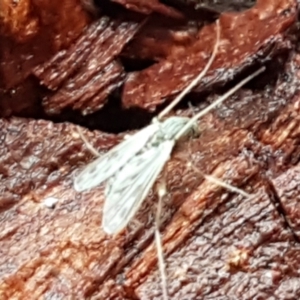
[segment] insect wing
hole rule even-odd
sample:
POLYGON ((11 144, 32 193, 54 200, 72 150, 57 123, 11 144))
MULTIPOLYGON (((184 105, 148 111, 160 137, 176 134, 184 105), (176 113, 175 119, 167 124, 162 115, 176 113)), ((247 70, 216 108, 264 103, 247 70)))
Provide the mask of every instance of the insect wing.
POLYGON ((131 159, 114 178, 112 178, 108 183, 105 192, 106 198, 103 210, 102 224, 104 231, 109 234, 116 234, 124 228, 135 214, 139 208, 143 200, 145 199, 162 169, 169 158, 175 143, 173 140, 168 140, 161 143, 159 146, 149 149, 143 153, 131 159))
POLYGON ((98 158, 94 161, 87 165, 75 179, 74 182, 74 187, 76 191, 80 192, 94 187, 106 180, 113 175, 125 164, 142 149, 158 130, 160 124, 151 124, 123 141, 104 155, 98 158))

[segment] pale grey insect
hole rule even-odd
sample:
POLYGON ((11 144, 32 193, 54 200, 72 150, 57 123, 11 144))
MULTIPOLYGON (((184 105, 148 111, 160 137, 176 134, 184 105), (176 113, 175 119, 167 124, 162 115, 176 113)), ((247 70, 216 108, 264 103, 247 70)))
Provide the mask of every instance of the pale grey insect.
MULTIPOLYGON (((178 133, 190 120, 189 118, 179 117, 170 117, 161 123, 156 120, 150 125, 125 140, 106 154, 88 165, 75 179, 74 184, 74 188, 78 191, 83 191, 94 187, 107 180, 105 191, 105 199, 102 222, 103 228, 107 233, 115 233, 124 228, 133 216, 148 193, 165 164, 169 159, 173 148, 175 144, 175 137, 178 133)), ((192 127, 188 127, 187 132, 192 127)))
POLYGON ((182 117, 170 117, 163 121, 159 121, 161 117, 168 113, 183 97, 188 92, 195 86, 204 75, 211 64, 217 50, 219 38, 219 28, 217 25, 217 41, 212 55, 208 63, 204 69, 182 93, 148 126, 126 139, 107 153, 86 166, 80 174, 75 178, 74 187, 77 191, 83 191, 95 187, 106 180, 106 185, 104 193, 105 199, 103 210, 102 225, 105 232, 111 234, 116 234, 124 228, 135 214, 146 197, 164 166, 169 159, 175 144, 179 139, 195 127, 197 120, 222 102, 247 82, 264 70, 264 67, 254 73, 241 82, 215 102, 200 112, 191 119, 182 117))
POLYGON ((106 154, 88 165, 84 169, 75 179, 74 186, 77 191, 82 191, 96 186, 104 181, 108 180, 105 190, 105 201, 103 211, 102 225, 105 232, 112 234, 117 233, 125 227, 137 211, 140 205, 147 195, 165 164, 169 159, 174 146, 177 140, 185 134, 188 130, 194 126, 197 120, 222 102, 242 86, 260 73, 266 69, 263 67, 245 79, 212 104, 190 119, 181 117, 171 117, 160 123, 157 121, 133 135, 121 143, 106 154))
POLYGON ((177 117, 170 117, 164 121, 160 121, 201 79, 204 76, 211 65, 216 55, 220 36, 220 28, 218 20, 217 23, 217 37, 213 52, 208 62, 202 71, 182 92, 172 103, 155 118, 150 125, 139 131, 122 142, 107 153, 86 166, 79 175, 75 178, 74 185, 75 190, 80 192, 94 187, 107 180, 105 191, 105 200, 103 209, 102 226, 105 232, 112 234, 118 232, 124 228, 136 212, 140 205, 147 195, 165 164, 170 157, 172 149, 179 138, 192 128, 194 123, 189 118, 177 117))

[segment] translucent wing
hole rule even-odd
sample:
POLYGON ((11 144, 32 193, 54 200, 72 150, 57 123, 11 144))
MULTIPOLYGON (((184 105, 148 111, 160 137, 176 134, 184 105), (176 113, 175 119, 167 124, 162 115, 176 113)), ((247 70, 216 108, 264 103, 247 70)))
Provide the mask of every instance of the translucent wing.
POLYGON ((109 151, 109 152, 87 165, 75 179, 74 182, 74 187, 76 191, 83 191, 94 187, 106 180, 113 175, 137 153, 140 151, 155 134, 159 130, 159 125, 158 123, 152 124, 139 131, 125 140, 109 151))
POLYGON ((104 205, 103 211, 102 224, 104 231, 110 234, 114 234, 117 233, 125 227, 138 210, 142 202, 146 197, 162 169, 169 158, 175 142, 172 140, 166 140, 156 147, 150 148, 138 155, 132 158, 107 184, 105 192, 106 199, 104 205))

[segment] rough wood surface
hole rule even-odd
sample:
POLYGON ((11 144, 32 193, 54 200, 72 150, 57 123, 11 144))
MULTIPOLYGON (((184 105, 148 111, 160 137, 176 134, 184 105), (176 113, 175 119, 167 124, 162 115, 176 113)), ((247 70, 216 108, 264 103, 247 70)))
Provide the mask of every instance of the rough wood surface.
MULTIPOLYGON (((219 19, 221 27, 221 43, 220 50, 213 64, 211 69, 199 84, 197 90, 202 91, 218 84, 226 82, 230 77, 240 73, 256 60, 266 60, 272 57, 268 52, 273 48, 288 47, 282 42, 283 34, 295 19, 295 4, 293 0, 289 1, 270 1, 258 0, 256 5, 251 9, 241 13, 223 13, 219 19), (288 9, 289 13, 282 13, 288 9)), ((167 37, 168 41, 173 47, 164 46, 168 51, 165 59, 142 71, 130 74, 125 82, 122 101, 126 107, 138 106, 152 111, 167 98, 179 92, 188 85, 188 84, 206 64, 207 58, 215 42, 215 23, 210 26, 206 26, 199 30, 189 42, 179 46, 170 41, 180 39, 180 32, 169 31, 167 37)), ((147 43, 144 38, 142 42, 147 45, 146 49, 155 48, 155 39, 147 43)))
MULTIPOLYGON (((163 299, 153 234, 157 200, 155 186, 134 220, 122 234, 113 237, 104 234, 100 227, 103 201, 103 185, 82 194, 73 190, 73 178, 82 166, 93 159, 71 121, 78 120, 72 113, 64 114, 63 107, 90 113, 102 108, 102 123, 128 124, 134 121, 141 125, 147 122, 151 116, 148 112, 119 110, 116 114, 102 107, 105 102, 119 105, 107 96, 118 85, 125 83, 124 92, 130 73, 123 59, 135 57, 137 63, 139 53, 147 53, 147 59, 154 59, 157 63, 134 73, 140 76, 168 62, 170 54, 153 48, 153 57, 146 41, 152 28, 158 29, 160 23, 150 25, 158 16, 151 16, 145 21, 143 16, 128 12, 125 21, 111 15, 97 17, 92 21, 85 15, 90 25, 81 33, 81 37, 63 48, 58 47, 53 55, 20 73, 13 85, 1 83, 0 114, 10 118, 0 118, 0 255, 0 299, 163 299), (100 86, 93 96, 90 92, 96 89, 91 83, 112 66, 118 66, 121 76, 100 86), (72 92, 72 96, 62 93, 74 78, 81 83, 72 92), (50 104, 61 118, 70 122, 55 122, 55 118, 47 114, 50 104), (103 52, 92 46, 103 43, 114 51, 103 52), (145 51, 135 52, 137 44, 143 45, 145 51), (104 32, 108 33, 108 39, 102 39, 104 32), (33 117, 21 118, 20 114, 33 117)), ((163 202, 162 234, 170 299, 300 299, 299 258, 299 200, 300 117, 300 56, 295 26, 297 9, 295 0, 258 1, 257 6, 245 12, 220 15, 221 20, 233 18, 238 24, 241 15, 250 12, 266 25, 266 30, 250 37, 266 35, 243 52, 243 60, 218 59, 209 75, 192 98, 193 108, 183 102, 173 113, 179 115, 190 116, 214 100, 240 78, 261 64, 266 64, 267 71, 238 92, 220 107, 199 121, 200 136, 181 141, 175 149, 160 178, 166 179, 168 193, 163 202), (232 193, 203 179, 195 169, 188 167, 188 161, 204 173, 213 175, 252 194, 249 199, 232 193), (262 43, 266 51, 260 51, 262 43), (232 71, 235 65, 240 71, 232 71)), ((98 130, 93 131, 83 128, 83 134, 102 154, 122 140, 124 133, 113 134, 98 130)), ((168 36, 162 50, 168 43, 173 50, 180 46, 188 50, 197 39, 197 35, 191 36, 196 24, 182 23, 181 31, 187 30, 188 38, 181 44, 168 36)), ((15 64, 7 65, 6 56, 1 56, 0 71, 12 82, 5 70, 16 71, 15 64)), ((97 123, 92 115, 80 119, 81 125, 97 127, 97 123)), ((207 32, 210 42, 215 38, 213 25, 209 24, 198 30, 207 32)), ((183 87, 170 84, 168 95, 176 94, 183 87)), ((202 60, 209 56, 211 44, 207 42, 202 60)), ((163 82, 156 83, 157 99, 164 100, 159 91, 163 82)), ((197 72, 194 70, 180 79, 187 82, 197 72)), ((151 110, 142 97, 137 105, 151 110)), ((171 32, 169 25, 167 21, 162 32, 171 32)), ((117 100, 122 101, 122 93, 115 91, 117 100)), ((244 40, 249 30, 249 21, 245 26, 244 40)), ((30 39, 22 42, 30 50, 30 39)), ((11 30, 11 37, 21 32, 11 30)), ((157 103, 146 96, 150 103, 157 103)), ((6 41, 7 35, 0 38, 6 41)))

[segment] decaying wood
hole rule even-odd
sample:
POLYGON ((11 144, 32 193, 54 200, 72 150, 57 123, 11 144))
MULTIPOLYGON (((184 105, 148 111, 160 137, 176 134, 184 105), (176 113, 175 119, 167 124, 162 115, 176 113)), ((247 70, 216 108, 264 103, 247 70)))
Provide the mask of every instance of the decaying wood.
POLYGON ((3 0, 0 5, 0 28, 1 38, 0 55, 1 59, 0 78, 0 87, 8 89, 13 87, 27 77, 30 73, 33 67, 41 63, 50 58, 59 50, 69 46, 78 36, 86 25, 91 22, 90 18, 80 5, 76 0, 55 0, 50 2, 46 0, 38 1, 26 0, 14 2, 7 0, 3 0))
POLYGON ((72 42, 80 35, 83 29, 92 21, 90 16, 81 6, 77 0, 56 0, 52 1, 44 0, 40 1, 28 0, 16 1, 4 0, 0 2, 0 33, 1 37, 0 50, 0 114, 2 117, 14 115, 41 116, 40 101, 43 95, 43 90, 31 75, 33 68, 42 63, 48 60, 60 50, 69 47, 72 42))
POLYGON ((63 50, 57 54, 51 61, 46 63, 46 65, 37 67, 35 73, 44 85, 53 90, 60 89, 54 95, 47 97, 44 102, 47 111, 51 113, 58 113, 64 108, 71 105, 75 109, 81 109, 84 113, 96 111, 104 105, 110 92, 123 82, 124 73, 122 66, 114 59, 120 53, 126 43, 132 38, 139 28, 139 21, 129 21, 111 20, 106 17, 102 17, 93 24, 81 38, 67 51, 63 50), (66 72, 60 72, 61 67, 66 72))
MULTIPOLYGON (((212 47, 214 25, 206 25, 180 46, 188 53, 197 43, 197 38, 206 32, 202 54, 190 54, 195 68, 182 68, 184 74, 171 74, 168 81, 162 81, 163 65, 171 65, 179 47, 172 38, 167 38, 171 51, 158 57, 155 49, 152 57, 158 63, 127 77, 120 58, 130 53, 139 56, 131 42, 142 45, 149 58, 151 53, 143 41, 142 31, 151 28, 152 15, 145 21, 143 16, 132 15, 132 22, 101 16, 92 22, 83 12, 86 24, 90 23, 76 42, 69 42, 65 48, 57 47, 53 54, 42 59, 33 57, 27 66, 22 55, 10 65, 6 55, 1 55, 1 99, 2 115, 12 115, 9 119, 0 118, 0 191, 0 299, 163 299, 154 238, 154 222, 157 203, 156 186, 126 231, 114 237, 105 235, 100 227, 103 201, 103 185, 84 193, 76 193, 73 188, 73 178, 80 168, 93 158, 76 130, 76 125, 67 122, 59 123, 40 119, 47 114, 35 100, 47 96, 44 106, 58 112, 65 107, 90 112, 99 109, 106 102, 112 86, 122 84, 126 78, 123 95, 123 103, 134 103, 149 110, 181 90, 207 60, 212 47), (88 89, 99 74, 111 74, 110 66, 118 68, 120 74, 104 84, 88 89), (132 86, 144 86, 145 92, 128 101, 129 82, 132 86), (26 111, 35 111, 36 119, 22 118, 13 115, 26 111), (109 54, 94 46, 103 42, 115 49, 109 54), (75 78, 81 85, 72 91, 73 97, 65 93, 75 78), (10 77, 19 61, 23 67, 14 79, 10 77), (88 65, 96 64, 90 73, 88 65), (110 37, 104 40, 104 31, 110 37)), ((300 299, 299 258, 299 176, 300 98, 299 83, 300 54, 292 31, 286 32, 296 21, 296 2, 291 0, 258 1, 255 7, 245 12, 220 15, 224 45, 223 50, 209 75, 199 86, 199 91, 206 91, 206 102, 214 101, 224 89, 219 86, 228 82, 226 88, 233 84, 232 79, 242 70, 247 73, 258 64, 266 64, 268 70, 238 92, 216 110, 199 121, 200 136, 183 141, 177 146, 164 171, 167 194, 162 200, 161 231, 170 299, 300 299), (254 195, 246 199, 204 179, 188 164, 190 160, 203 174, 210 174, 254 195), (242 23, 240 16, 251 13, 254 20, 249 20, 240 31, 233 29, 242 23), (236 46, 229 48, 225 42, 230 38, 233 45, 245 44, 245 48, 236 46), (238 33, 233 39, 230 29, 238 33)), ((124 135, 83 129, 83 133, 96 149, 103 153, 121 141, 124 135)), ((190 116, 207 104, 197 98, 191 109, 183 104, 173 112, 179 115, 190 116)), ((21 33, 26 14, 16 26, 1 22, 10 30, 10 38, 21 33)), ((34 40, 26 39, 15 54, 30 49, 34 40)), ((10 46, 1 44, 1 53, 9 53, 10 46)), ((113 115, 106 117, 114 123, 113 115)), ((132 88, 132 98, 137 95, 132 88)), ((78 26, 73 31, 78 35, 78 26)), ((7 41, 8 35, 0 38, 7 41)))
POLYGON ((119 3, 123 5, 127 8, 131 10, 139 12, 148 15, 154 12, 156 12, 169 17, 178 18, 183 18, 183 16, 180 12, 173 8, 169 6, 167 6, 163 4, 158 0, 112 0, 115 2, 119 3))
MULTIPOLYGON (((226 82, 232 76, 238 74, 249 66, 249 62, 256 59, 264 61, 269 59, 273 56, 268 56, 268 52, 273 48, 285 48, 289 46, 283 42, 283 34, 295 19, 295 3, 293 0, 289 1, 270 1, 258 0, 256 6, 249 10, 242 13, 227 13, 220 16, 220 25, 222 29, 221 38, 222 42, 221 49, 215 60, 211 70, 199 84, 198 91, 226 82), (288 14, 283 14, 286 9, 290 9, 288 14), (269 16, 265 17, 266 12, 269 16)), ((212 48, 214 43, 213 32, 215 32, 215 23, 210 26, 206 26, 196 34, 196 38, 185 46, 169 47, 163 46, 171 51, 166 55, 166 59, 140 72, 130 74, 125 82, 122 101, 126 107, 137 106, 150 110, 154 110, 156 106, 164 102, 164 99, 180 92, 196 75, 205 65, 208 54, 212 48), (185 55, 188 51, 189 55, 185 55), (159 81, 160 85, 156 85, 159 81)), ((155 48, 153 38, 148 45, 147 49, 155 48)))
POLYGON ((180 1, 189 3, 194 5, 195 9, 206 8, 210 10, 221 12, 228 11, 240 11, 251 8, 255 3, 257 1, 251 0, 230 0, 232 1, 220 0, 213 1, 209 0, 178 0, 180 1))

